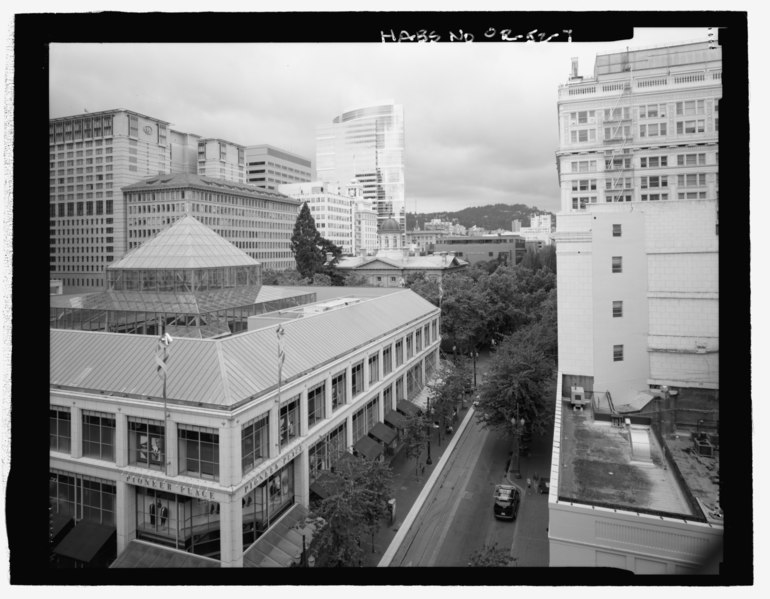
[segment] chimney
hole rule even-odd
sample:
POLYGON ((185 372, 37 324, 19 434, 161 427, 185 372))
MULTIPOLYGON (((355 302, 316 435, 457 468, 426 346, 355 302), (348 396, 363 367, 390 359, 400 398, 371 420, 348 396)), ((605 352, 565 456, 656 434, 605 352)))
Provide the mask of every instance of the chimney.
POLYGON ((571 62, 572 60, 572 68, 571 77, 573 78, 577 78, 579 77, 578 72, 578 57, 572 57, 571 62))

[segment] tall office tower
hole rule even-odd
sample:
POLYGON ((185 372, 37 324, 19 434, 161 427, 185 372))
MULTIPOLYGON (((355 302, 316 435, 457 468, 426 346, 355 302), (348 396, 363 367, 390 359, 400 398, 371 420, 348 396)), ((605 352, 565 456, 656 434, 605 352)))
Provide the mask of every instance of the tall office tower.
POLYGON ((245 183, 245 147, 231 142, 216 138, 207 138, 198 140, 198 165, 197 174, 206 177, 223 179, 240 183, 245 183))
POLYGON ((343 192, 337 185, 315 181, 310 182, 278 185, 278 192, 297 200, 300 204, 307 203, 317 229, 321 236, 330 241, 342 249, 342 253, 348 255, 353 253, 354 207, 354 199, 343 192))
POLYGON ((168 122, 124 109, 106 111, 49 119, 49 179, 50 183, 49 212, 50 278, 62 281, 65 293, 99 290, 104 286, 104 267, 121 258, 126 250, 126 217, 121 188, 151 175, 170 172, 170 160, 168 149, 168 122))
POLYGON ((387 101, 379 104, 351 109, 334 118, 331 124, 319 126, 317 130, 316 165, 316 177, 325 181, 345 184, 353 180, 359 181, 363 191, 363 199, 373 202, 377 213, 378 225, 393 217, 398 221, 404 234, 406 229, 405 211, 404 152, 404 127, 403 106, 387 101))
POLYGON ((265 267, 274 270, 292 269, 296 264, 289 244, 299 208, 299 201, 279 193, 256 188, 250 185, 185 173, 152 176, 124 188, 129 249, 137 248, 172 223, 187 215, 192 216, 265 267))
POLYGON ((719 382, 718 277, 718 173, 719 103, 721 96, 721 48, 705 41, 630 51, 596 56, 593 78, 579 77, 575 60, 571 77, 558 91, 559 148, 556 154, 561 197, 556 230, 558 302, 558 413, 564 404, 561 447, 555 445, 551 484, 559 489, 550 506, 551 565, 611 565, 638 572, 692 572, 722 527, 717 488, 704 477, 690 477, 688 468, 676 457, 677 429, 689 444, 691 431, 706 439, 717 430, 719 382), (591 447, 614 449, 634 459, 604 468, 617 474, 620 467, 639 475, 650 493, 623 495, 621 478, 596 481, 588 476, 587 454, 582 451, 577 430, 603 419, 624 429, 624 438, 591 430, 591 447), (561 505, 561 497, 582 505, 594 502, 636 514, 615 517, 561 505), (570 397, 574 406, 590 408, 592 418, 574 419, 568 409, 570 397), (665 468, 636 472, 639 460, 656 462, 656 454, 665 468), (597 520, 583 527, 584 537, 574 538, 577 517, 597 520), (662 502, 662 498, 686 497, 687 501, 662 502), (688 546, 678 553, 671 548, 682 541, 688 546), (639 513, 655 514, 657 521, 639 517, 639 513), (676 469, 682 475, 673 481, 668 473, 676 469), (572 533, 560 525, 570 519, 572 533), (598 491, 588 494, 586 484, 598 491))
POLYGON ((270 190, 277 190, 280 184, 290 184, 311 181, 312 177, 311 161, 306 158, 266 144, 247 146, 245 151, 246 163, 246 183, 270 190))
POLYGON ((201 138, 199 135, 171 130, 169 132, 169 143, 168 147, 172 173, 186 173, 197 174, 198 170, 198 143, 201 138))

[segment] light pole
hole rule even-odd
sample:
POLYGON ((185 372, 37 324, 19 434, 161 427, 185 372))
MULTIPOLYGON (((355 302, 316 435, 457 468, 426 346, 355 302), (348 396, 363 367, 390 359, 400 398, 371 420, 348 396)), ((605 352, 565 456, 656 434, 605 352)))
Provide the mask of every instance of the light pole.
POLYGON ((515 465, 514 474, 517 479, 521 479, 520 464, 520 439, 521 431, 525 424, 525 418, 518 420, 514 417, 510 419, 514 430, 514 449, 515 465))

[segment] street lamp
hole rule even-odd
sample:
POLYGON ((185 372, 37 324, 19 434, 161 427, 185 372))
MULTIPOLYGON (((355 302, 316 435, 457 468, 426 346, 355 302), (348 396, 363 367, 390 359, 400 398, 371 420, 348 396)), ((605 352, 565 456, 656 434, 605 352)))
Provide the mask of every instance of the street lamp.
POLYGON ((477 350, 472 350, 470 354, 473 359, 474 382, 474 389, 476 388, 477 384, 477 378, 476 361, 479 355, 477 350))
POLYGON ((514 471, 516 478, 521 478, 520 465, 520 440, 521 432, 525 424, 525 419, 522 417, 519 421, 515 417, 510 419, 514 430, 514 447, 515 467, 514 471))

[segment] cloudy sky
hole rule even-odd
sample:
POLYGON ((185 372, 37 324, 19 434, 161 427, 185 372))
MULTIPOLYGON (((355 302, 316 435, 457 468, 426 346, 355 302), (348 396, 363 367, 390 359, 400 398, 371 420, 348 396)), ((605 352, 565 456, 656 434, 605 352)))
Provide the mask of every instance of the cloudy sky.
POLYGON ((50 118, 123 107, 173 123, 170 128, 247 145, 269 143, 315 160, 315 129, 350 107, 390 99, 405 106, 406 180, 407 211, 428 212, 499 203, 522 203, 555 212, 559 196, 554 154, 558 143, 556 109, 558 86, 567 80, 573 55, 579 58, 579 74, 591 76, 595 54, 642 46, 708 39, 708 29, 636 29, 633 40, 607 43, 357 44, 206 44, 52 44, 50 48, 50 118))

